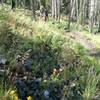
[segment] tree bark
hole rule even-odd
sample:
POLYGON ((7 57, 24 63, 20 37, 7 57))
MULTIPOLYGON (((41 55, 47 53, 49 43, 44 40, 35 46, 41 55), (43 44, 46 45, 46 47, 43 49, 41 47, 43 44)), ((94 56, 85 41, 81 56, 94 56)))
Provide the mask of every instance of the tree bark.
POLYGON ((35 5, 35 0, 30 0, 30 5, 32 12, 33 19, 36 20, 35 7, 36 3, 35 5))
POLYGON ((52 0, 52 15, 53 19, 55 15, 55 2, 54 1, 56 0, 52 0))
POLYGON ((90 13, 89 17, 90 15, 89 22, 89 32, 92 33, 93 32, 93 28, 94 20, 93 22, 94 14, 94 6, 95 0, 91 0, 90 5, 90 13))
POLYGON ((15 1, 16 0, 11 0, 11 5, 12 3, 11 8, 11 9, 15 9, 16 4, 15 1))
POLYGON ((60 10, 61 0, 52 0, 52 17, 56 19, 56 20, 60 20, 60 10))
POLYGON ((69 10, 69 14, 68 23, 68 27, 67 27, 69 31, 70 29, 71 17, 72 6, 71 2, 72 4, 72 0, 70 1, 69 10))
POLYGON ((3 4, 3 0, 0 0, 0 4, 4 5, 3 4))
POLYGON ((58 6, 57 10, 58 8, 58 13, 57 11, 58 15, 57 17, 59 18, 57 18, 60 22, 60 10, 61 4, 61 0, 57 0, 57 6, 58 4, 57 8, 58 6))
POLYGON ((100 10, 99 8, 98 15, 98 32, 100 32, 100 10))
POLYGON ((75 20, 76 18, 76 0, 71 0, 71 8, 72 6, 71 13, 71 20, 75 20))

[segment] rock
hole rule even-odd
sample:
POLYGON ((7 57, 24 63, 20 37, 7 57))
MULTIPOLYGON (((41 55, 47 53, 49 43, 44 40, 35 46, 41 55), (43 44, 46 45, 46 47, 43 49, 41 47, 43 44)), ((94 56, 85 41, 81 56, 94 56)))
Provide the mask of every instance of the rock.
POLYGON ((4 74, 4 70, 0 70, 0 76, 2 77, 4 74))
POLYGON ((6 59, 2 56, 0 56, 0 64, 6 64, 7 60, 8 59, 6 59))
POLYGON ((43 96, 44 94, 44 98, 47 99, 49 98, 49 94, 50 94, 48 90, 45 90, 43 96))

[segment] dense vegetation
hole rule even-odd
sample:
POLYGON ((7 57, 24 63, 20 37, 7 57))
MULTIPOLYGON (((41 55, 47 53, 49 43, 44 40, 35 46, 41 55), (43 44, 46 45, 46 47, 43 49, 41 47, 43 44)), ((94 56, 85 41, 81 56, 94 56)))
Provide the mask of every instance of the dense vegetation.
MULTIPOLYGON (((32 96, 32 100, 99 100, 100 96, 100 84, 99 86, 100 78, 100 54, 99 49, 100 51, 99 30, 100 26, 97 25, 98 19, 94 21, 94 28, 88 30, 87 25, 84 21, 88 20, 83 18, 84 14, 88 14, 84 11, 81 15, 81 13, 77 14, 74 2, 78 1, 79 5, 80 6, 78 10, 82 10, 84 8, 85 4, 82 7, 82 2, 78 0, 63 0, 52 0, 52 3, 47 0, 28 0, 30 1, 24 0, 0 0, 1 3, 0 8, 0 100, 18 100, 18 96, 22 100, 26 100, 26 97, 30 97, 27 99, 30 100, 32 96), (95 46, 96 51, 92 53, 91 47, 86 49, 81 43, 74 39, 74 36, 67 36, 67 32, 67 31, 71 31, 68 34, 76 32, 80 34, 93 43, 95 46), (45 9, 43 15, 39 10, 42 5, 45 9), (98 34, 92 34, 88 32, 98 32, 98 34), (60 2, 61 4, 63 6, 60 6, 60 2), (52 16, 50 15, 52 12, 52 16)), ((94 15, 98 18, 99 13, 94 15)), ((88 0, 83 0, 83 3, 87 2, 88 0)), ((86 9, 89 9, 88 5, 86 9)), ((99 1, 97 0, 96 4, 99 1)), ((89 0, 91 2, 93 0, 89 0)), ((89 25, 93 22, 90 22, 90 24, 89 25)), ((98 9, 99 12, 99 6, 98 9)))

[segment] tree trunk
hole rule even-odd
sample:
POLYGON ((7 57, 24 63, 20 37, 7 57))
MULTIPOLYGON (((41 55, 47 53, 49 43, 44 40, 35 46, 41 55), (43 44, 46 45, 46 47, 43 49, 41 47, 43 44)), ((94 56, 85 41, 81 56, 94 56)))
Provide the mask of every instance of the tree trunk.
POLYGON ((55 15, 54 13, 55 16, 56 21, 57 19, 57 0, 54 0, 54 7, 55 15))
POLYGON ((100 20, 98 23, 98 32, 100 32, 100 20))
POLYGON ((97 10, 99 10, 98 13, 98 32, 100 32, 100 8, 97 10))
POLYGON ((30 5, 32 12, 33 19, 36 20, 35 7, 36 3, 35 5, 35 0, 30 0, 30 5))
POLYGON ((0 0, 0 4, 4 5, 3 4, 3 0, 0 0))
POLYGON ((94 14, 94 8, 95 0, 91 0, 90 5, 90 13, 89 17, 90 15, 89 22, 89 32, 92 33, 93 32, 93 28, 94 20, 93 22, 94 14))
POLYGON ((58 17, 57 15, 59 22, 60 20, 60 12, 61 0, 57 0, 57 4, 58 6, 57 5, 58 9, 57 7, 58 11, 57 14, 58 12, 58 17))
POLYGON ((71 13, 71 20, 75 20, 76 18, 76 0, 71 0, 71 8, 72 6, 71 13))
POLYGON ((14 10, 16 5, 15 0, 11 0, 11 5, 12 3, 11 8, 12 9, 14 10))
POLYGON ((69 8, 69 12, 68 25, 68 30, 70 30, 71 17, 72 6, 71 2, 72 4, 72 0, 70 2, 69 8))
POLYGON ((56 19, 56 20, 60 20, 60 10, 61 0, 52 0, 52 17, 56 19))
POLYGON ((56 17, 55 16, 55 2, 54 1, 56 0, 52 0, 52 18, 56 17))

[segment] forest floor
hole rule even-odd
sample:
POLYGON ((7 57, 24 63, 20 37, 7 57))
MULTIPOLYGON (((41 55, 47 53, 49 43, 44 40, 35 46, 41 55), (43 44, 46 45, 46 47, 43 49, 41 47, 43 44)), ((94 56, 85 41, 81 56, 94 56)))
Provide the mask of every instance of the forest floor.
POLYGON ((88 51, 89 55, 96 56, 100 57, 100 49, 97 48, 94 43, 90 41, 90 39, 83 35, 78 32, 77 33, 75 32, 69 32, 64 34, 66 35, 66 36, 79 43, 88 51))
MULTIPOLYGON (((17 28, 17 30, 18 32, 24 34, 22 35, 27 35, 29 33, 30 35, 30 30, 33 34, 33 32, 38 33, 40 32, 40 30, 43 32, 57 34, 62 34, 64 33, 64 37, 65 36, 70 39, 74 41, 76 43, 78 43, 84 47, 88 52, 88 54, 93 56, 100 57, 100 49, 99 45, 100 43, 99 39, 100 35, 99 36, 95 35, 96 36, 90 35, 89 36, 86 32, 84 33, 76 31, 75 30, 70 32, 65 32, 64 31, 63 27, 65 27, 65 23, 67 23, 63 21, 65 20, 61 21, 61 23, 57 23, 53 24, 53 22, 51 20, 45 23, 45 22, 40 20, 36 22, 32 21, 30 15, 31 15, 29 11, 20 10, 18 9, 14 12, 9 9, 9 15, 11 19, 10 24, 11 22, 11 24, 14 28, 15 31, 15 25, 16 27, 15 23, 18 23, 17 28), (59 28, 60 26, 60 30, 59 28)), ((6 8, 4 12, 5 14, 6 12, 6 9, 7 11, 8 13, 8 10, 6 8)))
MULTIPOLYGON (((23 37, 24 41, 22 41, 20 46, 19 47, 20 49, 24 48, 26 49, 31 47, 31 43, 26 40, 33 40, 33 37, 36 38, 36 36, 40 37, 36 40, 35 38, 34 40, 37 44, 37 41, 39 41, 39 38, 42 42, 43 41, 44 44, 46 40, 45 41, 44 36, 48 35, 49 36, 53 35, 53 37, 52 41, 54 45, 52 47, 56 45, 58 46, 61 42, 61 40, 59 43, 57 42, 59 37, 65 37, 61 39, 66 39, 66 43, 67 45, 63 45, 65 46, 69 45, 68 46, 69 49, 71 47, 75 52, 77 55, 77 51, 79 55, 80 53, 80 58, 85 61, 86 61, 85 63, 95 62, 92 64, 98 63, 94 66, 96 67, 96 71, 99 72, 100 70, 100 44, 99 46, 100 40, 99 41, 100 34, 92 35, 85 33, 89 31, 87 31, 84 33, 82 33, 83 31, 84 30, 80 31, 76 30, 76 32, 73 28, 75 27, 71 26, 72 27, 70 32, 65 32, 64 28, 66 27, 66 21, 62 19, 60 23, 55 21, 50 17, 48 21, 46 23, 44 20, 38 19, 36 22, 32 20, 30 11, 26 10, 15 9, 17 10, 13 11, 9 10, 11 9, 3 8, 3 11, 1 8, 0 19, 0 20, 4 20, 4 22, 8 23, 12 31, 17 34, 17 32, 20 37, 23 37), (86 59, 89 58, 90 60, 86 59), (43 38, 43 40, 40 39, 43 38)), ((68 52, 65 51, 64 53, 62 54, 66 56, 65 53, 69 53, 67 54, 72 53, 71 55, 73 55, 72 51, 68 52)), ((72 56, 68 58, 71 59, 70 63, 73 59, 72 58, 75 56, 72 56)), ((40 55, 42 50, 39 49, 40 55)), ((38 66, 39 62, 39 60, 37 65, 35 66, 38 66)), ((74 25, 73 22, 72 25, 74 25)), ((54 62, 54 57, 53 60, 54 62)), ((73 73, 72 71, 71 73, 73 73)), ((5 28, 4 29, 5 31, 5 28)), ((18 51, 19 53, 19 50, 18 51)), ((49 63, 48 64, 49 66, 49 63)))

